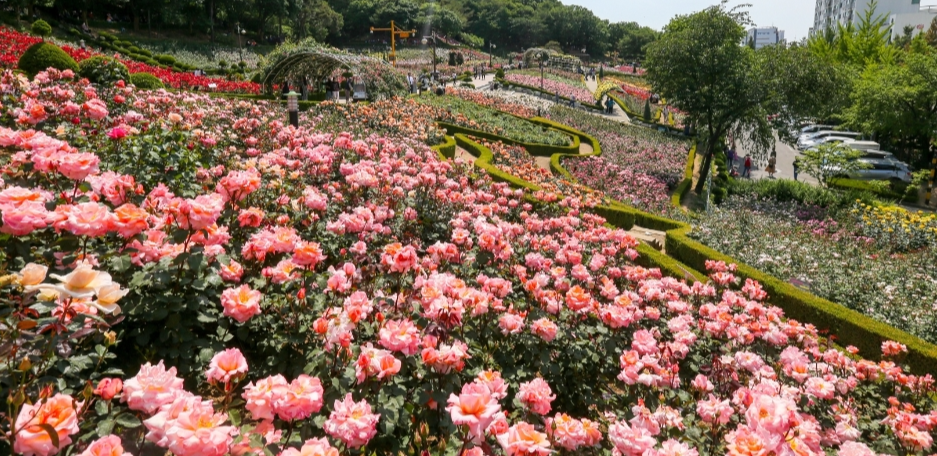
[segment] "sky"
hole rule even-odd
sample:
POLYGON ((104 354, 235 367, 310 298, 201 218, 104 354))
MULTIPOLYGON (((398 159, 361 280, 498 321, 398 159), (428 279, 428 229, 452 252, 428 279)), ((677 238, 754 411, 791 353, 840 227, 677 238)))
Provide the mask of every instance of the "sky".
MULTIPOLYGON (((589 8, 600 18, 607 19, 611 22, 633 21, 660 31, 674 15, 692 13, 718 3, 718 0, 659 0, 655 1, 639 0, 561 0, 566 4, 576 4, 589 8)), ((758 26, 776 26, 785 32, 785 38, 789 41, 797 41, 807 36, 809 28, 813 25, 816 0, 756 0, 740 1, 734 0, 729 2, 730 6, 746 3, 752 5, 748 9, 754 23, 758 26)))

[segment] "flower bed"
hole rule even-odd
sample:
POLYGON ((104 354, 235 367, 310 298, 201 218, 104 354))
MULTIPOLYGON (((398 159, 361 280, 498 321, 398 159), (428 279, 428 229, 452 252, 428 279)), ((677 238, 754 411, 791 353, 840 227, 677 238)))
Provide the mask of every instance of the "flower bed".
MULTIPOLYGON (((300 128, 283 126, 281 109, 269 103, 208 98, 202 95, 87 87, 47 73, 31 84, 6 72, 0 134, 3 162, 1 295, 2 342, 6 375, 0 394, 10 399, 0 424, 13 452, 24 454, 161 454, 213 456, 227 454, 331 454, 492 454, 545 456, 555 450, 634 456, 685 454, 823 454, 824 449, 848 456, 930 450, 934 425, 933 378, 908 375, 892 361, 876 363, 847 356, 822 341, 812 326, 785 319, 756 282, 737 283, 729 265, 711 264, 712 282, 687 284, 634 265, 637 242, 624 231, 606 227, 602 218, 580 212, 577 200, 533 206, 522 193, 441 160, 425 145, 405 137, 331 131, 327 114, 304 115, 300 128)), ((888 342, 881 347, 888 360, 900 361, 905 347, 888 342)))
POLYGON ((819 207, 737 197, 731 197, 726 204, 710 214, 702 215, 690 235, 705 244, 783 280, 791 281, 819 296, 844 305, 932 342, 937 342, 937 317, 933 311, 937 306, 937 274, 934 269, 921 266, 935 264, 937 253, 933 217, 895 215, 898 210, 885 210, 859 206, 853 214, 829 215, 819 207))
MULTIPOLYGON (((545 74, 543 80, 543 90, 548 93, 555 94, 568 99, 574 98, 580 102, 592 103, 594 101, 591 92, 587 89, 577 84, 573 84, 553 75, 545 74)), ((541 79, 539 74, 535 75, 514 71, 506 73, 505 81, 521 84, 539 89, 541 86, 541 79)))
POLYGON ((500 111, 463 99, 452 96, 439 96, 427 93, 415 99, 421 104, 435 108, 435 119, 451 123, 468 128, 485 131, 517 141, 533 144, 562 145, 567 145, 571 142, 568 136, 557 131, 548 129, 528 121, 500 111))
POLYGON ((499 91, 482 92, 475 90, 460 88, 446 87, 446 94, 458 98, 480 105, 488 107, 520 117, 527 118, 533 117, 537 115, 537 108, 532 108, 516 102, 495 95, 499 91))
POLYGON ((669 213, 671 207, 669 193, 683 177, 688 147, 687 142, 648 129, 626 125, 562 107, 554 107, 549 114, 550 119, 583 131, 598 138, 602 146, 602 156, 583 159, 569 158, 562 163, 572 175, 584 185, 602 191, 612 198, 654 213, 669 213))
MULTIPOLYGON (((125 58, 119 55, 112 56, 128 67, 130 73, 144 72, 151 73, 168 86, 177 89, 189 89, 197 86, 205 90, 210 90, 222 92, 259 93, 261 88, 257 83, 231 81, 221 78, 202 76, 196 76, 192 73, 180 72, 162 68, 125 58), (209 84, 215 84, 215 89, 209 89, 209 84)), ((41 41, 40 38, 18 32, 0 25, 0 68, 15 68, 20 57, 29 46, 41 41)), ((63 44, 62 49, 78 62, 90 57, 104 54, 63 44)))

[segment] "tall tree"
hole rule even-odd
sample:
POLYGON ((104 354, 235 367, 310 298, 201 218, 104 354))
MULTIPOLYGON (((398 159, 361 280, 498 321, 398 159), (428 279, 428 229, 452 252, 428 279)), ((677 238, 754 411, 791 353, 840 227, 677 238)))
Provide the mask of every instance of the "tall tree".
POLYGON ((863 131, 879 133, 905 146, 905 158, 923 164, 931 157, 923 151, 929 151, 937 128, 937 84, 937 53, 928 50, 922 53, 912 52, 906 54, 901 64, 870 66, 865 70, 855 86, 852 105, 846 115, 849 124, 863 131))
POLYGON ((646 65, 648 79, 657 92, 675 107, 687 113, 691 122, 696 125, 702 144, 703 164, 696 192, 702 192, 714 155, 723 144, 728 133, 732 132, 750 145, 757 158, 763 158, 774 143, 774 128, 778 127, 780 135, 789 137, 793 122, 825 107, 821 102, 836 83, 828 64, 805 50, 774 46, 755 51, 740 44, 745 36, 743 25, 749 23, 747 13, 737 9, 727 10, 723 3, 691 15, 675 17, 666 27, 660 39, 648 45, 646 65))

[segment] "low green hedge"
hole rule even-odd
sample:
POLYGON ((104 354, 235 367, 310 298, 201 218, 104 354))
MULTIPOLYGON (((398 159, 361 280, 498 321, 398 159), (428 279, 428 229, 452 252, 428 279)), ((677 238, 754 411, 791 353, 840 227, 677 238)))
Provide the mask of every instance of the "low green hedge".
POLYGON ((685 169, 684 178, 676 187, 672 196, 671 199, 672 206, 676 208, 682 208, 682 203, 692 184, 693 172, 695 165, 696 150, 697 145, 694 143, 689 152, 685 169))
POLYGON ((913 188, 908 194, 900 193, 891 188, 884 190, 874 185, 869 182, 855 179, 835 178, 828 181, 829 187, 847 190, 853 190, 864 191, 872 193, 883 198, 905 202, 916 203, 919 198, 919 193, 917 187, 913 188))
POLYGON ((60 70, 72 70, 76 75, 79 71, 78 63, 64 51, 55 45, 49 42, 40 42, 32 45, 21 55, 18 61, 17 67, 25 72, 30 78, 50 67, 60 70))
POLYGON ((544 144, 535 144, 512 140, 495 134, 472 129, 441 121, 436 123, 446 130, 449 135, 454 135, 457 133, 461 133, 465 135, 478 137, 495 141, 499 141, 507 144, 520 146, 525 148, 531 155, 538 156, 551 156, 557 153, 578 153, 580 142, 579 137, 564 131, 560 132, 572 137, 572 144, 565 146, 559 146, 544 144))
POLYGON ((657 250, 642 241, 637 248, 639 255, 633 263, 648 268, 659 268, 664 275, 685 279, 689 283, 696 281, 705 283, 709 280, 705 275, 694 269, 687 266, 680 262, 657 250))
POLYGON ((436 150, 442 159, 452 159, 455 155, 457 144, 455 138, 447 135, 443 144, 436 145, 431 147, 434 150, 436 150))

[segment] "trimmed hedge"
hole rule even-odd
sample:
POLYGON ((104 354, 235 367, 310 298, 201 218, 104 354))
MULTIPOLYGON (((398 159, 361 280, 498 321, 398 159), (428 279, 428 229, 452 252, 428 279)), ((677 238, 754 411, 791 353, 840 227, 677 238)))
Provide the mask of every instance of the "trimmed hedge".
POLYGON ((476 130, 440 121, 436 123, 446 130, 449 135, 453 135, 460 133, 469 136, 473 136, 506 143, 523 147, 532 155, 539 156, 551 156, 557 153, 578 153, 580 142, 579 137, 564 131, 560 132, 572 137, 572 144, 565 146, 559 146, 544 144, 534 144, 508 139, 495 134, 476 130))
POLYGON ((835 178, 828 181, 829 187, 847 190, 856 190, 869 192, 881 197, 902 202, 916 203, 919 199, 918 188, 913 189, 909 194, 900 193, 893 190, 894 189, 884 190, 880 189, 869 182, 855 179, 835 178))
POLYGON ((671 198, 672 205, 676 208, 682 208, 682 203, 686 196, 692 185, 693 172, 695 165, 696 152, 697 144, 694 143, 689 152, 683 180, 677 185, 671 198))
POLYGON ((160 79, 150 73, 144 72, 139 72, 130 74, 130 82, 138 88, 152 90, 164 88, 164 85, 160 79))
POLYGON ((33 77, 38 73, 45 70, 50 67, 60 70, 72 70, 76 75, 79 71, 78 63, 70 56, 60 48, 49 42, 40 42, 31 46, 20 56, 17 67, 25 72, 29 77, 33 77))
POLYGON ((120 80, 126 81, 130 81, 130 72, 124 64, 110 57, 100 55, 88 58, 79 62, 80 75, 86 78, 93 83, 104 85, 110 85, 115 83, 120 80))
POLYGON ((431 147, 431 149, 436 150, 442 159, 452 159, 455 155, 457 144, 455 139, 451 136, 445 135, 445 143, 437 145, 431 147))
POLYGON ((664 275, 685 279, 688 282, 698 281, 705 283, 709 280, 705 275, 689 267, 659 251, 645 243, 641 242, 637 248, 639 256, 633 263, 648 268, 659 268, 664 275))

